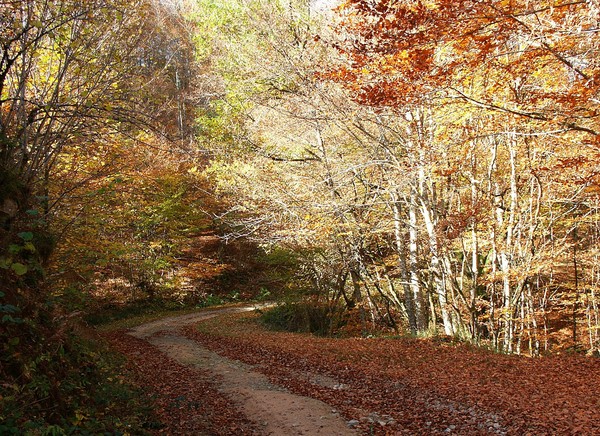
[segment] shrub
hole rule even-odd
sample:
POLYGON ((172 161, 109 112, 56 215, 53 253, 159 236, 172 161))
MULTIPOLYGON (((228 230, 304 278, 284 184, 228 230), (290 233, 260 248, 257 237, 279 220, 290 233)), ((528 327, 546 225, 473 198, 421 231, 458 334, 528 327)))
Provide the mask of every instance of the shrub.
POLYGON ((341 308, 336 306, 330 306, 322 303, 309 300, 295 302, 285 302, 265 311, 261 318, 263 323, 273 329, 294 332, 298 332, 313 333, 319 335, 330 335, 342 326, 341 313, 341 308))
POLYGON ((145 421, 153 421, 144 395, 126 381, 121 360, 117 355, 110 353, 104 345, 95 341, 84 339, 73 331, 47 330, 31 319, 27 319, 18 330, 7 328, 3 334, 11 336, 2 349, 0 361, 0 375, 4 381, 0 388, 0 434, 124 434, 128 433, 145 434, 145 421), (51 331, 53 336, 47 337, 51 331))

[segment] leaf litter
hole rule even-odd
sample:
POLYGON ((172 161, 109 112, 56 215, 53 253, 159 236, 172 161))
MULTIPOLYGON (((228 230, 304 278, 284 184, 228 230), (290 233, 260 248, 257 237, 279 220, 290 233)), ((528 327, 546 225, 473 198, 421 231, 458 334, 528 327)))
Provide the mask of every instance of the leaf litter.
MULTIPOLYGON (((174 333, 182 339, 195 341, 199 349, 216 354, 227 362, 235 362, 254 374, 263 373, 274 392, 287 391, 302 397, 310 397, 327 404, 331 414, 343 417, 347 435, 356 431, 366 434, 490 434, 505 435, 600 434, 600 360, 576 355, 553 356, 535 359, 497 354, 463 345, 440 344, 431 340, 404 338, 399 339, 321 338, 308 335, 269 331, 260 325, 254 313, 217 313, 210 320, 188 319, 186 323, 176 324, 169 332, 153 331, 150 340, 174 333)), ((223 373, 215 378, 215 372, 201 365, 185 365, 165 355, 147 341, 119 332, 111 334, 111 340, 117 349, 127 355, 145 384, 157 395, 156 402, 164 427, 157 432, 168 434, 282 434, 260 422, 236 395, 235 389, 223 389, 223 373)))

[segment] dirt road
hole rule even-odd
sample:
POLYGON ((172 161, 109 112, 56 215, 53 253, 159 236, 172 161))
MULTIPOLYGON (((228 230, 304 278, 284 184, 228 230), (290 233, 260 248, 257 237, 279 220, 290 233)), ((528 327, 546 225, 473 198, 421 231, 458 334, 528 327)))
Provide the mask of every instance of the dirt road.
POLYGON ((566 434, 600 435, 600 424, 597 419, 600 394, 600 360, 573 355, 535 359, 499 354, 461 344, 438 343, 433 339, 405 338, 325 338, 267 330, 259 323, 250 306, 208 310, 147 323, 127 332, 114 332, 113 344, 127 355, 134 371, 156 396, 158 419, 164 424, 157 433, 184 435, 346 435, 359 434, 392 435, 543 435, 566 434), (201 329, 193 326, 201 321, 201 329))
MULTIPOLYGON (((254 310, 254 305, 245 307, 227 308, 167 318, 144 324, 132 329, 128 333, 136 338, 146 341, 170 358, 186 367, 195 368, 209 373, 218 391, 227 397, 236 408, 255 424, 259 434, 270 435, 355 435, 351 422, 346 422, 333 407, 321 401, 291 393, 286 389, 270 382, 266 376, 257 371, 250 365, 223 357, 203 347, 196 342, 181 335, 178 331, 187 326, 211 318, 229 313, 254 310)), ((322 376, 320 383, 335 384, 336 381, 322 376)))

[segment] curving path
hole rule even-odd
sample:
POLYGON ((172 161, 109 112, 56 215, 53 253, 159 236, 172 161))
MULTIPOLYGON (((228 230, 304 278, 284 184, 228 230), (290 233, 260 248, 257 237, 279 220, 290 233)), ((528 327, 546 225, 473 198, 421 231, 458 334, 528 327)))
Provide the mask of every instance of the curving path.
POLYGON ((254 370, 252 366, 241 362, 223 357, 203 347, 198 343, 181 335, 178 330, 191 324, 224 314, 254 310, 256 306, 239 307, 210 310, 197 313, 165 318, 133 328, 128 333, 136 338, 147 341, 167 356, 183 365, 208 371, 213 377, 218 390, 222 393, 260 429, 262 435, 352 435, 356 433, 330 405, 315 399, 294 394, 282 387, 270 382, 266 376, 254 370))

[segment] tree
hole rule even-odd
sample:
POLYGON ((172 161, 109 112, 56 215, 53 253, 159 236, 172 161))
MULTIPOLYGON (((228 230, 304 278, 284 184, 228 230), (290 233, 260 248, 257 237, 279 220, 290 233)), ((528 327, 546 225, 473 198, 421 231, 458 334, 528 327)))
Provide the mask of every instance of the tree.
POLYGON ((165 146, 155 138, 177 138, 189 141, 190 110, 183 98, 191 87, 192 54, 186 27, 158 6, 146 1, 101 0, 89 2, 32 0, 25 2, 3 2, 1 19, 6 32, 2 33, 0 71, 0 173, 7 186, 0 199, 14 216, 5 218, 7 242, 20 228, 37 226, 37 233, 66 234, 93 197, 86 190, 121 172, 128 165, 126 156, 138 142, 157 147, 165 146), (27 219, 26 209, 38 215, 34 219, 27 219))
POLYGON ((443 292, 450 292, 452 311, 461 319, 461 299, 471 314, 470 329, 474 336, 478 328, 475 314, 481 304, 488 306, 487 329, 506 351, 520 350, 521 340, 536 330, 538 309, 533 302, 541 284, 550 276, 544 270, 550 257, 568 269, 564 252, 549 248, 559 239, 570 240, 573 229, 565 220, 572 212, 557 216, 551 211, 559 204, 570 203, 595 182, 595 169, 587 165, 582 176, 564 170, 583 167, 594 151, 598 136, 596 126, 597 64, 593 56, 598 46, 595 27, 597 8, 589 2, 548 3, 544 2, 406 2, 348 1, 340 9, 342 16, 335 45, 346 61, 320 77, 342 83, 359 103, 379 110, 392 109, 399 114, 421 112, 426 135, 417 135, 419 152, 410 159, 419 165, 415 171, 416 181, 425 170, 426 184, 420 183, 420 209, 429 240, 430 251, 439 304, 446 332, 451 332, 455 324, 443 312, 446 301, 443 292), (471 167, 451 159, 446 169, 435 161, 445 159, 453 155, 470 157, 471 167), (453 205, 447 195, 470 192, 471 211, 464 208, 466 195, 453 205), (486 202, 492 214, 486 217, 480 213, 486 202), (587 152, 579 152, 572 144, 585 144, 587 152), (460 236, 462 250, 456 251, 455 236, 460 236), (485 295, 480 293, 482 283, 487 282, 485 295), (480 163, 489 162, 485 174, 480 163), (470 269, 464 261, 468 255, 471 259, 470 269))

